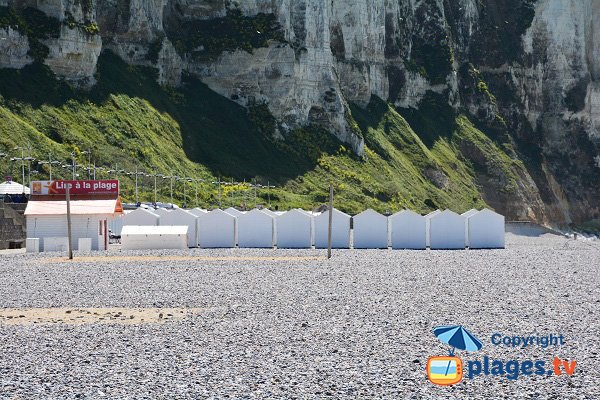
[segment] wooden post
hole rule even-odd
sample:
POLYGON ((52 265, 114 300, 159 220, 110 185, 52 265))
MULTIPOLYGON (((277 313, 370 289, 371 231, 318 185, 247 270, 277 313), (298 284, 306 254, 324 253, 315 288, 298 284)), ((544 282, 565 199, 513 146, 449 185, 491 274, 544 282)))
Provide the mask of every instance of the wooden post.
POLYGON ((70 201, 70 184, 67 184, 66 193, 67 220, 68 240, 68 249, 69 259, 71 260, 73 259, 72 236, 71 220, 70 201))
POLYGON ((332 233, 333 211, 333 186, 331 183, 330 188, 329 204, 329 208, 328 235, 328 259, 332 258, 331 257, 332 243, 332 233))

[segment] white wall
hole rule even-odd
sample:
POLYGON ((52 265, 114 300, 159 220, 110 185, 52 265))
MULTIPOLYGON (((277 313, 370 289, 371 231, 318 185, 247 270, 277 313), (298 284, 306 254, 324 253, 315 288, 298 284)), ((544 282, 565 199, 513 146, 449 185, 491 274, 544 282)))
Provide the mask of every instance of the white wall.
POLYGON ((274 229, 275 219, 270 215, 258 209, 254 209, 238 217, 238 243, 240 248, 272 248, 274 243, 274 229))
POLYGON ((122 250, 166 249, 187 249, 188 239, 188 226, 143 226, 127 225, 123 227, 121 236, 122 250))
POLYGON ((124 214, 119 215, 109 218, 108 223, 108 229, 112 231, 114 235, 120 235, 123 225, 123 216, 131 212, 130 210, 124 210, 124 214))
POLYGON ((244 214, 244 213, 240 211, 233 207, 230 207, 224 210, 224 211, 236 217, 238 217, 244 214))
POLYGON ((161 217, 168 215, 168 214, 172 211, 165 208, 156 208, 158 209, 154 209, 148 210, 155 214, 160 216, 161 217))
POLYGON ((199 247, 206 248, 226 248, 235 247, 236 243, 237 218, 232 215, 227 213, 222 210, 217 209, 209 212, 199 217, 198 222, 198 239, 199 247))
POLYGON ((197 230, 197 225, 198 217, 191 213, 185 210, 181 209, 175 209, 161 216, 160 221, 160 226, 179 225, 183 225, 188 226, 188 247, 197 247, 198 243, 197 230))
POLYGON ((152 212, 142 208, 137 208, 137 209, 123 216, 123 226, 129 225, 146 226, 155 226, 159 225, 160 216, 152 212))
POLYGON ((387 217, 371 209, 368 209, 353 217, 353 230, 354 235, 353 248, 388 248, 388 221, 387 217))
MULTIPOLYGON (((45 215, 43 216, 26 216, 27 234, 27 238, 40 238, 40 248, 44 249, 44 237, 68 237, 67 220, 66 215, 45 215)), ((72 242, 74 250, 78 250, 78 238, 92 238, 92 250, 104 250, 104 228, 100 232, 99 225, 99 221, 105 220, 110 216, 102 215, 72 215, 71 219, 72 231, 72 242)))
MULTIPOLYGON (((333 212, 332 235, 332 248, 350 248, 350 216, 334 208, 333 212)), ((328 248, 328 226, 329 210, 315 217, 314 222, 315 244, 316 248, 328 248)))
POLYGON ((313 220, 311 214, 308 213, 302 210, 295 209, 286 212, 277 217, 277 244, 278 248, 311 248, 313 240, 313 220))
POLYGON ((429 218, 430 224, 430 249, 464 249, 466 244, 465 223, 464 217, 449 210, 445 210, 429 218))
POLYGON ((470 216, 467 220, 468 225, 469 245, 470 249, 501 248, 505 248, 505 217, 492 211, 487 209, 484 209, 470 216))
POLYGON ((466 239, 466 243, 465 243, 468 248, 469 244, 469 233, 468 222, 468 218, 478 212, 479 211, 475 209, 471 209, 461 214, 465 219, 465 225, 466 239))
POLYGON ((426 234, 426 218, 410 210, 403 210, 389 217, 390 218, 391 238, 391 245, 393 249, 426 249, 427 245, 426 234))
POLYGON ((426 221, 426 244, 428 248, 430 245, 430 218, 442 212, 438 209, 429 213, 424 216, 426 221))
POLYGON ((202 215, 207 213, 208 211, 204 209, 199 208, 189 209, 188 211, 198 217, 202 215))

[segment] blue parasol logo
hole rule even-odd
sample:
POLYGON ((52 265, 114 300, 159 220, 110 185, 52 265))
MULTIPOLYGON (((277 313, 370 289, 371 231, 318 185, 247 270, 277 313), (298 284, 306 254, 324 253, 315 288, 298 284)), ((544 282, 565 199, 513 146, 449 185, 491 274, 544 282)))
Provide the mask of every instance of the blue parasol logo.
POLYGON ((450 385, 456 383, 462 379, 462 362, 459 358, 454 356, 455 349, 470 351, 479 351, 483 346, 482 342, 466 329, 461 326, 440 326, 433 329, 433 332, 440 341, 451 346, 448 357, 431 357, 428 361, 427 369, 429 378, 431 382, 442 385, 450 385))
POLYGON ((440 326, 433 329, 433 332, 439 340, 453 347, 449 352, 449 356, 453 356, 455 349, 458 349, 472 352, 480 350, 483 346, 482 342, 464 327, 451 325, 452 326, 440 326))

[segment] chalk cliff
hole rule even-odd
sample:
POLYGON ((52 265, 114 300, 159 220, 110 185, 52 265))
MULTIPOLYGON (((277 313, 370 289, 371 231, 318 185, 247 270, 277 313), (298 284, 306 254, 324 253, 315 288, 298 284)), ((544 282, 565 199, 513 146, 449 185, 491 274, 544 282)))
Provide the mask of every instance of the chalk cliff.
POLYGON ((365 140, 351 118, 350 104, 365 108, 374 96, 394 105, 419 134, 420 121, 432 105, 468 115, 492 139, 503 144, 508 156, 523 163, 526 167, 509 193, 498 190, 509 178, 475 148, 460 148, 464 156, 481 166, 478 180, 487 202, 512 218, 529 218, 544 222, 570 223, 600 217, 600 1, 524 0, 243 0, 0 0, 0 8, 26 10, 42 32, 22 29, 8 18, 3 18, 0 31, 0 68, 22 68, 35 60, 45 62, 56 75, 83 86, 93 86, 97 58, 103 49, 109 49, 131 64, 156 67, 160 84, 178 86, 186 74, 198 77, 214 91, 244 106, 265 105, 277 121, 275 135, 283 139, 293 128, 310 124, 320 125, 345 142, 359 155, 364 154, 365 140), (41 18, 31 10, 42 12, 50 20, 39 22, 41 18))

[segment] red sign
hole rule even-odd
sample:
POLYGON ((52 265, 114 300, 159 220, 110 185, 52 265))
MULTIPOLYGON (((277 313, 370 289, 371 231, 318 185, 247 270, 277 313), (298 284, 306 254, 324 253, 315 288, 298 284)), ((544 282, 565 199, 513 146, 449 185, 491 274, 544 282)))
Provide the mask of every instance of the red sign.
POLYGON ((31 183, 31 193, 34 195, 65 195, 66 193, 67 187, 70 187, 70 194, 75 195, 93 195, 97 194, 108 195, 119 195, 119 180, 83 180, 67 181, 57 180, 55 181, 35 181, 31 183))

